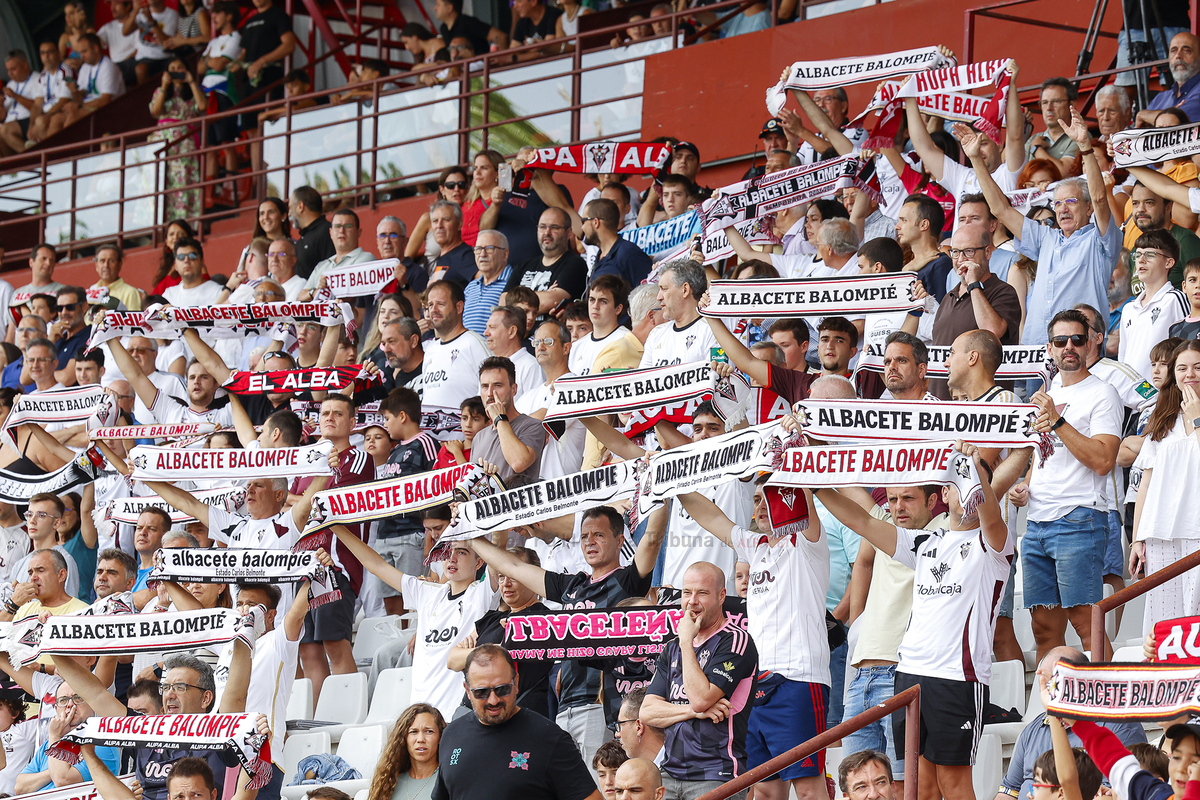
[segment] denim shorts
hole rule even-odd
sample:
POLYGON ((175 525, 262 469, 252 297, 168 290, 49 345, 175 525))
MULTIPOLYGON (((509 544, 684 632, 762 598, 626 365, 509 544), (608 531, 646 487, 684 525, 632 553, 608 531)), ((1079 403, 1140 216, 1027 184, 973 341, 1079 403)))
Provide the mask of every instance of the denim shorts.
POLYGON ((1107 528, 1106 533, 1106 544, 1103 561, 1102 570, 1103 576, 1115 575, 1119 577, 1123 576, 1125 561, 1125 554, 1122 536, 1122 524, 1120 513, 1115 510, 1108 510, 1106 517, 1107 528))
POLYGON ((1107 512, 1077 506, 1058 520, 1042 522, 1029 521, 1022 541, 1023 593, 1024 607, 1057 606, 1065 608, 1093 604, 1103 598, 1102 568, 1107 541, 1107 512))

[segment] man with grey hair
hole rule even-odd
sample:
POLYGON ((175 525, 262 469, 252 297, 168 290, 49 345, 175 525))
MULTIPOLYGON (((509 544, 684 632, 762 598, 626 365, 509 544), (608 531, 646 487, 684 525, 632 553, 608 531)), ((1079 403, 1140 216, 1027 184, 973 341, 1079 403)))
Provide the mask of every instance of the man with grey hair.
POLYGON ((285 236, 271 242, 268 248, 267 258, 269 275, 283 288, 288 302, 297 300, 304 289, 306 282, 304 278, 296 273, 297 255, 295 243, 290 238, 285 236))
POLYGON ((402 317, 381 325, 381 335, 380 349, 386 359, 387 369, 383 370, 385 387, 389 391, 393 388, 402 386, 411 389, 422 397, 423 381, 424 350, 421 344, 421 331, 415 320, 407 317, 402 317))
POLYGON ((1152 127, 1159 111, 1171 108, 1179 108, 1193 121, 1200 119, 1200 38, 1189 32, 1185 31, 1176 34, 1171 38, 1168 54, 1169 66, 1175 85, 1157 94, 1146 109, 1138 112, 1137 119, 1138 125, 1152 127))
POLYGON ((480 232, 474 248, 475 261, 478 269, 478 276, 469 282, 464 289, 464 308, 462 322, 467 329, 483 336, 491 313, 498 304, 513 273, 513 269, 509 262, 509 242, 504 234, 496 230, 485 230, 480 232))
POLYGON ((508 358, 513 364, 516 371, 517 395, 516 400, 535 390, 545 382, 545 375, 537 359, 523 347, 527 337, 526 316, 522 309, 512 306, 498 306, 491 312, 484 329, 484 335, 488 348, 494 356, 502 356, 508 358))
MULTIPOLYGON (((553 384, 557 379, 574 376, 568 369, 568 361, 572 343, 565 325, 554 319, 548 319, 537 328, 533 337, 536 361, 544 375, 544 381, 536 385, 530 384, 515 401, 518 412, 539 419, 544 418, 553 400, 553 384)), ((579 420, 568 420, 564 426, 550 428, 554 435, 547 437, 541 460, 540 473, 542 478, 554 478, 580 471, 585 446, 586 430, 579 420)))
MULTIPOLYGON (((400 262, 394 269, 394 282, 384 287, 383 292, 402 294, 408 298, 414 309, 420 306, 419 295, 426 290, 429 280, 429 274, 424 261, 415 261, 404 255, 408 240, 407 229, 405 222, 394 215, 387 215, 380 219, 376 228, 376 245, 380 259, 397 258, 400 262)), ((365 330, 370 330, 379 304, 371 297, 363 297, 358 300, 359 305, 367 309, 362 325, 365 330)))
POLYGON ((1118 85, 1105 85, 1097 92, 1095 98, 1095 112, 1101 140, 1108 141, 1114 133, 1124 130, 1130 126, 1132 118, 1132 104, 1128 93, 1118 85))
POLYGON ((662 310, 658 300, 659 283, 650 282, 636 286, 630 291, 629 298, 631 325, 632 334, 645 346, 651 332, 665 321, 662 310))
POLYGON ((646 341, 639 368, 653 367, 709 360, 711 347, 719 346, 710 329, 701 319, 698 308, 700 299, 707 289, 707 280, 703 267, 690 259, 679 259, 667 263, 660 268, 657 298, 665 322, 652 330, 646 341))
POLYGON ((777 148, 770 151, 766 157, 765 166, 765 174, 769 174, 802 165, 798 156, 785 149, 781 149, 777 148))
POLYGON ((1057 229, 1031 222, 1011 205, 1002 189, 991 176, 982 157, 982 135, 960 125, 955 126, 956 133, 960 135, 964 151, 971 160, 982 190, 994 215, 1013 234, 1016 251, 1037 262, 1039 279, 1035 283, 1028 302, 1024 333, 1020 340, 1027 344, 1045 344, 1050 319, 1056 312, 1082 302, 1099 309, 1107 309, 1108 282, 1122 245, 1122 232, 1112 218, 1102 173, 1090 142, 1090 133, 1082 117, 1074 110, 1070 122, 1063 121, 1063 128, 1077 143, 1082 157, 1086 179, 1074 178, 1062 181, 1055 188, 1052 206, 1058 221, 1057 229))
POLYGON ((461 205, 441 198, 430 207, 430 224, 434 239, 440 249, 440 254, 434 265, 430 282, 445 279, 456 283, 463 288, 476 277, 477 269, 474 250, 461 239, 461 231, 463 220, 461 205))
POLYGON ((15 330, 15 343, 22 354, 20 358, 5 366, 0 376, 0 384, 5 388, 11 388, 20 392, 25 391, 25 387, 20 383, 20 377, 23 369, 25 352, 30 342, 45 338, 47 328, 45 320, 38 316, 32 314, 28 314, 22 317, 15 330))

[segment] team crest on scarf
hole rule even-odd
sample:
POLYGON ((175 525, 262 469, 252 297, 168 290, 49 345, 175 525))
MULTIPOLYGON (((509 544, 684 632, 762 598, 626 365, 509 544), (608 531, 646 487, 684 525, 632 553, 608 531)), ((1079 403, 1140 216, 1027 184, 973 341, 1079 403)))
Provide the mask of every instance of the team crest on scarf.
POLYGON ((605 171, 602 168, 605 164, 611 151, 609 145, 605 144, 598 144, 590 149, 590 155, 594 166, 597 172, 605 171))
POLYGON ((955 457, 954 466, 955 473, 964 478, 968 478, 970 474, 970 469, 971 459, 964 455, 960 455, 955 457))
POLYGON ((780 491, 780 498, 789 510, 793 510, 795 505, 796 493, 795 488, 789 487, 780 491))

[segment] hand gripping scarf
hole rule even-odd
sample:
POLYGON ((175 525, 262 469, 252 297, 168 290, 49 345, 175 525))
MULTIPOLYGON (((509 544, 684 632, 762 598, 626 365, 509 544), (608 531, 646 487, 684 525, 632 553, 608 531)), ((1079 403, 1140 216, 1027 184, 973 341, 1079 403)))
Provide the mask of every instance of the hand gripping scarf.
POLYGON ((157 331, 146 319, 144 312, 114 311, 106 311, 101 319, 94 323, 85 350, 90 352, 104 343, 113 339, 135 336, 148 336, 153 332, 153 338, 172 339, 179 337, 179 331, 157 331))
POLYGON ((1040 410, 1033 404, 999 404, 968 402, 915 402, 892 400, 801 400, 794 405, 794 415, 804 433, 821 440, 831 442, 907 442, 941 440, 951 437, 963 439, 979 446, 994 447, 1037 447, 1044 460, 1053 450, 1052 436, 1033 430, 1033 424, 1040 410))
MULTIPOLYGON (((727 379, 717 375, 706 362, 693 362, 667 366, 563 378, 555 382, 552 388, 553 399, 544 421, 562 420, 616 413, 678 407, 690 401, 711 398, 719 414, 728 426, 737 423, 743 417, 750 398, 750 386, 741 375, 736 373, 727 379)), ((672 413, 666 416, 644 415, 649 423, 640 428, 645 431, 659 419, 668 419, 679 423, 690 422, 690 414, 683 416, 672 413)))
MULTIPOLYGON (((1003 350, 1003 360, 994 377, 999 382, 1017 380, 1042 379, 1047 385, 1058 371, 1052 360, 1048 358, 1045 345, 1004 345, 1003 350)), ((926 374, 929 379, 944 379, 948 377, 947 361, 950 347, 946 346, 929 346, 929 360, 926 374)), ((855 372, 864 371, 883 373, 884 345, 873 344, 866 347, 860 355, 855 372)))
POLYGON ((1094 663, 1073 665, 1061 660, 1055 667, 1048 684, 1050 699, 1045 706, 1048 713, 1072 719, 1142 721, 1157 721, 1200 712, 1200 667, 1194 664, 1124 663, 1094 663))
POLYGON ((246 788, 259 790, 269 783, 272 773, 269 737, 258 732, 256 713, 229 714, 212 713, 114 717, 90 717, 47 749, 47 755, 74 765, 81 760, 80 744, 112 747, 180 749, 233 752, 251 778, 246 788))
POLYGON ((103 387, 99 385, 64 387, 17 396, 2 429, 11 444, 16 445, 16 429, 19 425, 32 422, 40 424, 81 422, 90 418, 106 394, 103 387))
POLYGON ((45 493, 61 494, 77 487, 93 483, 107 462, 101 454, 92 447, 80 454, 72 461, 51 473, 39 475, 28 475, 0 469, 0 502, 18 505, 26 505, 34 494, 45 493))
POLYGON ((274 478, 287 477, 304 477, 331 474, 328 458, 333 446, 332 442, 323 440, 313 445, 288 448, 224 449, 186 449, 138 445, 130 451, 131 480, 152 481, 174 481, 188 479, 223 479, 238 473, 249 476, 274 478))
POLYGON ((336 524, 349 525, 421 510, 448 502, 453 499, 455 486, 480 469, 474 464, 461 464, 439 470, 404 476, 397 478, 329 489, 316 493, 304 531, 305 535, 327 529, 336 524))
POLYGON ((369 374, 361 363, 340 366, 306 368, 263 372, 253 371, 231 371, 228 379, 222 385, 227 391, 241 395, 250 395, 272 393, 290 393, 302 391, 318 391, 339 390, 353 383, 355 393, 382 386, 383 382, 382 373, 369 374))
POLYGON ((786 78, 767 90, 766 99, 768 110, 773 117, 778 116, 787 99, 786 90, 813 91, 866 83, 873 83, 922 71, 956 65, 956 60, 943 55, 937 48, 931 46, 886 54, 809 62, 797 62, 791 65, 786 78))
POLYGON ((837 158, 792 168, 742 181, 718 189, 713 196, 703 202, 700 211, 706 236, 735 224, 809 202, 833 193, 839 188, 854 186, 873 194, 878 201, 877 180, 873 185, 859 176, 865 166, 857 156, 841 156, 837 158))
POLYGON ((570 173, 647 174, 657 174, 671 153, 670 145, 659 143, 625 142, 602 142, 537 149, 525 167, 529 169, 535 168, 570 173))
POLYGON ((327 288, 334 298, 341 299, 351 297, 374 296, 395 279, 395 270, 400 263, 399 259, 392 258, 372 261, 334 268, 323 274, 327 288))
POLYGON ((1112 134, 1111 141, 1114 154, 1113 167, 1124 168, 1156 164, 1170 159, 1187 157, 1200 152, 1200 122, 1167 128, 1125 130, 1112 134))
MULTIPOLYGON (((166 510, 170 513, 172 525, 180 525, 195 521, 193 517, 175 509, 159 496, 149 496, 127 497, 110 500, 105 507, 105 519, 119 523, 132 525, 136 524, 139 516, 146 508, 155 507, 166 510)), ((221 508, 233 513, 244 503, 245 490, 242 486, 226 488, 192 491, 193 497, 209 506, 221 508)))
POLYGON ((955 451, 953 441, 942 441, 899 445, 800 447, 785 451, 781 470, 775 472, 767 482, 768 486, 800 488, 819 488, 897 486, 932 484, 953 485, 957 488, 965 517, 974 512, 984 497, 980 481, 972 459, 955 451))
POLYGON ((217 427, 211 423, 169 423, 167 424, 155 424, 97 428, 88 432, 90 440, 149 439, 168 439, 203 436, 213 432, 217 427))
POLYGON ((316 607, 342 597, 328 568, 319 563, 315 549, 282 550, 219 548, 206 550, 195 548, 160 548, 155 554, 153 567, 148 577, 148 584, 152 589, 160 582, 226 584, 272 584, 310 582, 310 605, 316 607))
POLYGON ((924 301, 914 299, 913 288, 918 279, 915 273, 903 272, 828 278, 724 280, 711 281, 709 287, 710 303, 699 309, 701 315, 720 318, 803 317, 820 317, 832 315, 870 314, 909 310, 922 307, 924 301))

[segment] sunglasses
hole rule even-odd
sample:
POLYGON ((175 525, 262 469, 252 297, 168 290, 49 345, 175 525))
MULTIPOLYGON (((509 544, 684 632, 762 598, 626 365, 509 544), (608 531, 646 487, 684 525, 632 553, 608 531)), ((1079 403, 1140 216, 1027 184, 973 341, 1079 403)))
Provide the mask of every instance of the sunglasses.
POLYGON ((467 689, 474 699, 486 700, 493 691, 499 699, 510 695, 514 687, 514 683, 509 683, 491 687, 485 687, 473 688, 467 689))
POLYGON ((466 190, 469 186, 468 181, 448 181, 442 184, 442 186, 447 189, 454 190, 466 190))
POLYGON ((1053 345, 1058 348, 1062 348, 1066 346, 1069 341, 1074 347, 1081 347, 1087 342, 1087 336, 1083 334, 1075 334, 1067 336, 1065 335, 1052 337, 1050 340, 1053 345))
POLYGON ((182 253, 176 254, 175 259, 178 261, 196 261, 200 259, 200 254, 195 252, 189 252, 187 253, 182 253))

